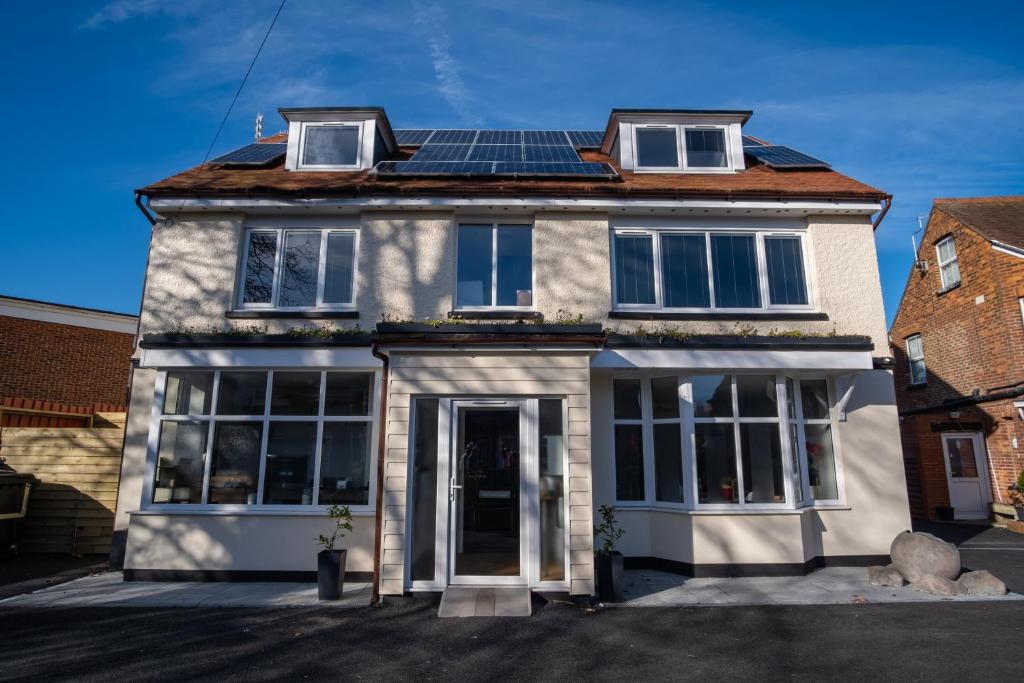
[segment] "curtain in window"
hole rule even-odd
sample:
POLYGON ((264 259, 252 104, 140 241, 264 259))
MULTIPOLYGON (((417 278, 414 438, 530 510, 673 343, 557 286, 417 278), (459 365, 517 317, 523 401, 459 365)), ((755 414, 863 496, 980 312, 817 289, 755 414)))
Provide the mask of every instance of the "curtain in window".
POLYGON ((653 246, 652 237, 648 235, 617 235, 615 239, 616 280, 617 300, 619 304, 655 304, 653 246))
POLYGON ((770 303, 774 305, 804 305, 808 304, 800 238, 796 237, 765 237, 765 245, 770 303))
POLYGON ((710 308, 710 298, 705 237, 701 235, 663 235, 661 245, 661 257, 664 282, 664 306, 671 308, 710 308))
POLYGON ((758 278, 755 238, 751 235, 712 235, 712 246, 716 307, 721 308, 761 308, 758 278))

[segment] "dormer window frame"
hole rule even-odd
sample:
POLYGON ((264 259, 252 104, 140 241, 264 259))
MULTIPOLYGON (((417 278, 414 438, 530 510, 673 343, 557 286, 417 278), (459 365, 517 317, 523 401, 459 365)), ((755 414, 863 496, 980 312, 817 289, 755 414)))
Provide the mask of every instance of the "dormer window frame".
POLYGON ((332 171, 359 170, 363 169, 363 138, 365 125, 363 121, 300 121, 299 126, 299 144, 295 171, 332 171), (320 127, 351 128, 357 128, 357 137, 355 163, 347 165, 325 164, 306 164, 303 160, 305 156, 307 134, 310 128, 320 128, 320 127))
POLYGON ((730 138, 730 128, 729 124, 671 123, 644 122, 631 124, 631 130, 634 164, 633 173, 734 173, 738 170, 733 166, 733 157, 730 138), (676 166, 640 166, 639 141, 638 131, 646 129, 671 130, 675 131, 677 162, 676 166), (718 167, 697 166, 689 164, 686 141, 687 130, 713 130, 720 131, 723 139, 726 165, 718 167))

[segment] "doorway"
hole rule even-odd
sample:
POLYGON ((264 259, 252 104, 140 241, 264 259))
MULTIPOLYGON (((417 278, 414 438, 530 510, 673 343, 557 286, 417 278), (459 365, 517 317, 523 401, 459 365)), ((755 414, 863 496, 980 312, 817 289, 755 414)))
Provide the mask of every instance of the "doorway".
POLYGON ((983 434, 975 432, 942 433, 943 452, 946 468, 950 503, 956 519, 986 519, 990 516, 988 507, 991 497, 987 468, 983 434))

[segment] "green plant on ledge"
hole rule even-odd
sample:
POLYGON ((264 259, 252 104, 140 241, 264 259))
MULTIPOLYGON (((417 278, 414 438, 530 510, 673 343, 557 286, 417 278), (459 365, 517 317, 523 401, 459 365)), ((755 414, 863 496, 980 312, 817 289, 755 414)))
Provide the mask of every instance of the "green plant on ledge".
POLYGON ((1009 488, 1009 495, 1011 504, 1015 507, 1021 508, 1024 507, 1024 470, 1022 470, 1015 483, 1011 484, 1009 488))
POLYGON ((601 523, 595 529, 595 534, 601 538, 601 549, 597 552, 607 555, 612 555, 615 551, 615 543, 625 534, 625 530, 618 527, 614 508, 606 504, 602 504, 599 509, 599 513, 601 517, 601 523))
POLYGON ((329 518, 335 522, 334 528, 330 536, 320 534, 318 538, 318 543, 325 550, 329 552, 334 550, 336 541, 346 535, 342 531, 351 533, 353 531, 352 516, 348 505, 344 506, 332 505, 327 512, 329 518))

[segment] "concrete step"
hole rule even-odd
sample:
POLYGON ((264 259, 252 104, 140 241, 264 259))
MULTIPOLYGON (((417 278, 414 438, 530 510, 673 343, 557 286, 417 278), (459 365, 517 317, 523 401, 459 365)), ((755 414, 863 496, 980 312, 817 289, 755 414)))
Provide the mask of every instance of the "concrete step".
POLYGON ((438 614, 440 618, 455 617, 529 617, 531 613, 531 591, 525 587, 503 587, 449 586, 443 593, 438 614))

